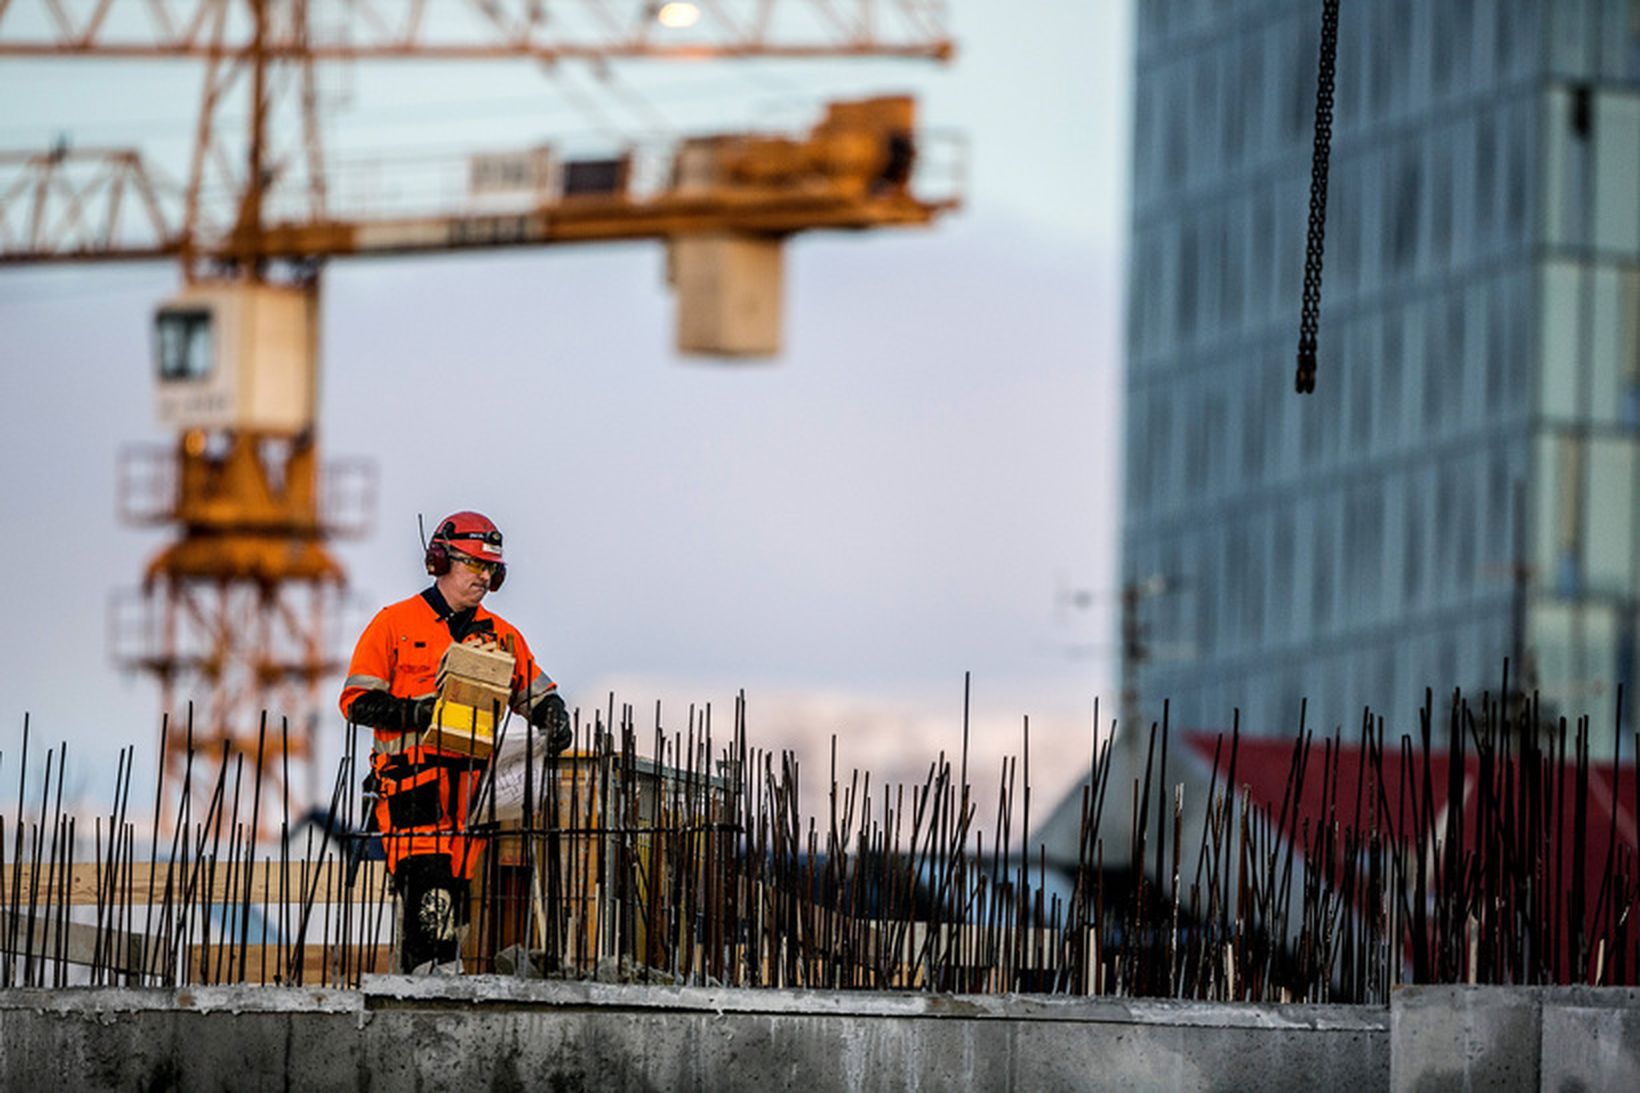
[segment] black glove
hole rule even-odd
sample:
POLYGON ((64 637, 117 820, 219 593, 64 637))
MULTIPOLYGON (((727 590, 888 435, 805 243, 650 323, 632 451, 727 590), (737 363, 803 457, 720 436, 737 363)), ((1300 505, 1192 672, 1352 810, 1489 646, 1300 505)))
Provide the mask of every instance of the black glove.
POLYGON ((574 736, 570 716, 561 697, 555 693, 549 693, 532 710, 530 720, 532 725, 546 732, 546 747, 551 755, 556 755, 567 749, 573 742, 574 736))
POLYGON ((434 695, 421 698, 401 698, 382 691, 367 691, 354 700, 349 710, 350 720, 355 724, 392 732, 402 732, 426 729, 430 725, 435 701, 434 695))
POLYGON ((407 729, 425 730, 430 727, 437 700, 436 695, 429 695, 419 698, 405 700, 407 707, 406 711, 407 729))

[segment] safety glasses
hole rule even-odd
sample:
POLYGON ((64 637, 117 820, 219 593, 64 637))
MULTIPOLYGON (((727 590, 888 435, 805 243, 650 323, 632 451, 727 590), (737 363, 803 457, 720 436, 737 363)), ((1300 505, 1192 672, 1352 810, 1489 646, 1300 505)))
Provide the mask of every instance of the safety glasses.
POLYGON ((493 576, 500 563, 496 562, 473 558, 459 552, 452 552, 451 557, 458 563, 475 572, 493 576))

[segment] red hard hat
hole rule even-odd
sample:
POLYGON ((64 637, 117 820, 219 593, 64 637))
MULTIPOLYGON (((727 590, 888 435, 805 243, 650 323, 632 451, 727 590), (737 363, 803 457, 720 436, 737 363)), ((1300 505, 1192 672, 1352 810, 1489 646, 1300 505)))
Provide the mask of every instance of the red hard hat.
POLYGON ((491 520, 482 514, 470 511, 460 511, 452 514, 440 521, 432 537, 432 543, 444 543, 447 549, 484 561, 499 562, 503 561, 502 534, 491 520))

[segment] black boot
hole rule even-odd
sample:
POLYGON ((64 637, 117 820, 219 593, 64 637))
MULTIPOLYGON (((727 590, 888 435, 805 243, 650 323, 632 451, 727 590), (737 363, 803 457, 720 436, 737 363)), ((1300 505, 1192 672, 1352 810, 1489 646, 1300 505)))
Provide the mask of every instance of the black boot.
POLYGON ((399 904, 399 970, 413 974, 446 972, 459 973, 462 930, 468 918, 468 881, 452 874, 449 855, 418 855, 403 859, 393 876, 399 904))

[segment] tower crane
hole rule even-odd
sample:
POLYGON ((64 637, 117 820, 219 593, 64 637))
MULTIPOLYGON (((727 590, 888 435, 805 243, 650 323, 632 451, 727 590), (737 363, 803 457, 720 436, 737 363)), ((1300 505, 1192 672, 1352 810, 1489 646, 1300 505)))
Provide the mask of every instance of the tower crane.
POLYGON ((831 103, 806 135, 729 134, 683 139, 657 167, 630 149, 599 159, 563 158, 551 146, 476 155, 444 166, 443 188, 404 186, 405 197, 349 202, 325 160, 316 69, 322 62, 515 60, 545 66, 618 61, 889 56, 941 62, 953 55, 942 0, 555 0, 0 0, 0 58, 195 61, 205 73, 187 177, 176 181, 135 147, 56 147, 40 152, 0 152, 0 265, 173 259, 181 265, 182 288, 157 310, 153 332, 157 418, 177 436, 164 450, 126 452, 119 473, 120 512, 127 520, 172 528, 172 539, 147 563, 141 593, 113 611, 116 659, 156 676, 171 724, 160 761, 178 774, 193 752, 258 761, 264 792, 316 792, 313 740, 321 679, 339 668, 329 635, 347 580, 328 543, 366 526, 376 483, 372 467, 359 461, 321 466, 316 416, 321 268, 333 258, 646 239, 666 244, 680 352, 726 357, 764 357, 779 351, 782 240, 801 231, 926 225, 958 204, 958 193, 920 194, 915 104, 908 96, 831 103), (230 103, 246 113, 244 133, 224 121, 230 103), (288 785, 290 762, 307 767, 306 785, 288 785), (269 734, 261 710, 292 714, 269 734), (198 700, 184 727, 178 704, 185 693, 198 700))

